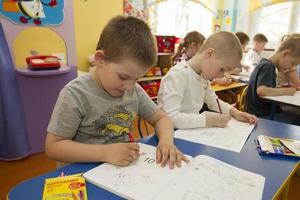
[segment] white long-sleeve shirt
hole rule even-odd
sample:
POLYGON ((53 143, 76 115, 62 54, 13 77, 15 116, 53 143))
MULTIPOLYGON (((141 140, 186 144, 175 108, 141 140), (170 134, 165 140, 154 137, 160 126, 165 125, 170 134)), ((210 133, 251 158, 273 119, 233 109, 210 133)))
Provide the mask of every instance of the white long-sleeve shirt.
MULTIPOLYGON (((210 85, 210 81, 205 80, 202 76, 197 74, 185 61, 183 61, 174 66, 167 74, 162 80, 158 96, 158 103, 168 115, 172 120, 175 128, 182 129, 205 127, 206 125, 206 119, 205 112, 200 114, 199 113, 205 102, 209 109, 214 111, 219 112, 219 108, 217 102, 217 96, 213 90, 210 85)), ((221 108, 223 113, 229 113, 232 106, 226 103, 221 100, 219 100, 221 108)))
POLYGON ((261 57, 260 53, 259 53, 255 50, 254 49, 250 49, 247 53, 243 61, 243 65, 244 63, 245 65, 250 67, 251 68, 250 71, 252 72, 257 65, 261 59, 261 57))

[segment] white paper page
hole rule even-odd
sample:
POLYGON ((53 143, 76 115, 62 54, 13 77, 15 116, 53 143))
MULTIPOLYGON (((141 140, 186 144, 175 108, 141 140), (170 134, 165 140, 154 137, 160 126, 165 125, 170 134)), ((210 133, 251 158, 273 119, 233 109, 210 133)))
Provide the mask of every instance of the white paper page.
POLYGON ((249 125, 248 123, 244 123, 231 118, 226 127, 224 128, 214 128, 216 127, 206 128, 188 129, 175 131, 174 137, 185 140, 206 145, 236 152, 240 152, 248 137, 255 125, 249 125))
POLYGON ((251 72, 243 71, 238 74, 238 75, 246 77, 250 77, 251 76, 251 72))
POLYGON ((279 96, 267 96, 263 98, 270 99, 276 101, 285 103, 290 104, 297 106, 300 106, 300 91, 298 91, 292 96, 285 96, 287 95, 279 96))
MULTIPOLYGON (((162 188, 166 187, 172 178, 176 177, 185 167, 186 169, 186 164, 182 162, 182 167, 180 168, 175 167, 172 171, 167 165, 163 168, 158 164, 156 164, 156 147, 140 143, 140 158, 136 161, 131 164, 127 167, 120 167, 105 163, 87 172, 83 175, 88 181, 111 192, 128 199, 152 199, 155 194, 162 188)), ((194 158, 187 156, 190 161, 194 158)))
POLYGON ((168 187, 163 189, 154 199, 159 200, 169 199, 176 200, 198 200, 202 199, 211 200, 237 200, 241 199, 246 200, 258 200, 262 198, 265 179, 263 176, 247 171, 241 169, 228 164, 208 156, 202 155, 194 158, 193 162, 190 163, 188 168, 185 173, 180 174, 168 187))
POLYGON ((300 142, 298 141, 293 141, 286 139, 280 139, 280 142, 293 152, 296 154, 300 155, 300 142))
POLYGON ((238 81, 249 82, 250 77, 248 77, 237 75, 231 75, 234 79, 238 81))

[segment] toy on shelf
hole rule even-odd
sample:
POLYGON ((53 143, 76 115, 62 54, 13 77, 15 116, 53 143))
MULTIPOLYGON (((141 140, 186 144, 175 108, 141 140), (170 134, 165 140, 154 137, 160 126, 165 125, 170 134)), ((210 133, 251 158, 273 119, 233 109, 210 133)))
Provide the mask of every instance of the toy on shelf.
POLYGON ((162 74, 161 68, 159 67, 153 67, 152 70, 154 76, 161 76, 162 74))
POLYGON ((162 71, 160 67, 154 67, 150 69, 149 70, 144 76, 145 77, 161 76, 162 76, 162 71))
POLYGON ((26 61, 29 69, 34 70, 46 70, 55 69, 59 69, 61 65, 60 64, 59 60, 57 56, 47 55, 36 55, 38 56, 34 56, 26 57, 26 61))
POLYGON ((156 97, 158 94, 159 89, 160 85, 160 80, 156 80, 158 81, 146 81, 139 84, 142 86, 142 87, 150 97, 156 97))
POLYGON ((156 37, 158 49, 158 53, 173 53, 174 51, 175 46, 176 38, 175 36, 165 36, 157 35, 156 37))

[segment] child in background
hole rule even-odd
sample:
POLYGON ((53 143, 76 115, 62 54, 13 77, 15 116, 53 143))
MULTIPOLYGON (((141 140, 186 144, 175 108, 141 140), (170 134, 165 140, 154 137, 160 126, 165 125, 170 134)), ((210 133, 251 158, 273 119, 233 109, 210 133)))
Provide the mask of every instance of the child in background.
MULTIPOLYGON (((299 65, 292 67, 290 70, 282 71, 279 72, 277 69, 277 84, 279 87, 282 86, 286 86, 290 85, 296 87, 296 88, 300 88, 300 82, 298 70, 299 70, 299 65)), ((281 42, 290 37, 290 35, 286 35, 282 37, 281 42)), ((300 36, 300 34, 294 34, 294 36, 296 35, 300 36)))
POLYGON ((236 32, 235 34, 238 38, 242 46, 242 50, 244 51, 246 50, 246 46, 247 46, 250 40, 249 36, 245 33, 243 32, 236 32))
POLYGON ((93 73, 82 76, 68 83, 61 91, 55 106, 47 131, 48 131, 45 148, 47 155, 55 160, 65 162, 105 162, 120 166, 124 166, 128 165, 139 157, 139 145, 136 143, 128 143, 133 140, 130 133, 132 130, 132 122, 137 114, 147 120, 150 124, 154 126, 159 140, 157 147, 157 154, 156 161, 164 166, 168 163, 170 168, 181 165, 181 160, 187 161, 183 154, 177 149, 173 143, 173 126, 171 121, 166 114, 159 109, 140 86, 135 82, 141 77, 156 63, 157 50, 155 40, 148 26, 142 21, 133 17, 129 17, 117 16, 108 23, 103 30, 100 37, 95 55, 95 69, 93 73))
POLYGON ((208 38, 194 57, 187 61, 181 62, 174 66, 162 80, 158 96, 158 103, 169 116, 172 120, 175 128, 182 129, 202 127, 225 127, 230 118, 233 117, 238 120, 256 124, 256 117, 247 113, 239 111, 230 105, 218 99, 215 93, 211 88, 209 80, 220 76, 224 76, 224 72, 239 66, 242 56, 242 52, 240 43, 234 34, 227 32, 217 32, 208 38), (216 112, 206 112, 199 113, 205 102, 209 109, 216 112))
MULTIPOLYGON (((205 37, 200 33, 196 31, 194 31, 187 33, 187 34, 181 42, 178 47, 177 51, 172 58, 172 65, 174 66, 178 63, 183 61, 187 61, 191 58, 198 52, 205 40, 205 37)), ((212 79, 212 84, 222 85, 225 86, 231 84, 232 80, 230 76, 223 77, 212 79)))
MULTIPOLYGON (((244 52, 246 51, 246 47, 248 44, 250 39, 248 35, 246 33, 242 32, 236 32, 235 34, 238 38, 242 46, 243 53, 244 52)), ((250 67, 246 65, 242 65, 242 69, 244 69, 247 73, 250 69, 250 67)), ((240 73, 241 71, 238 72, 238 70, 235 71, 239 73, 236 74, 240 73)))
POLYGON ((193 57, 198 51, 204 42, 205 41, 205 37, 200 33, 196 31, 194 31, 187 33, 187 34, 184 38, 180 43, 178 47, 177 51, 172 57, 172 64, 173 66, 182 61, 186 61, 193 57))
MULTIPOLYGON (((271 104, 267 102, 260 99, 259 97, 266 96, 293 95, 297 89, 293 87, 289 88, 276 88, 276 68, 280 73, 291 69, 300 63, 300 39, 299 34, 295 34, 288 37, 281 43, 279 47, 273 55, 268 59, 262 59, 252 73, 250 77, 246 101, 247 103, 247 109, 250 113, 254 114, 259 117, 266 118, 270 117, 271 111, 271 104)), ((290 112, 284 112, 277 108, 277 112, 274 117, 274 120, 293 124, 300 125, 300 116, 290 112)))
POLYGON ((244 59, 243 64, 250 67, 250 72, 252 72, 261 59, 261 53, 265 48, 265 46, 268 41, 266 37, 262 34, 258 33, 260 34, 256 34, 253 39, 253 44, 251 49, 249 50, 244 59))
MULTIPOLYGON (((288 70, 282 71, 278 71, 276 68, 277 78, 276 76, 276 81, 277 87, 290 87, 290 86, 294 87, 298 90, 300 90, 300 82, 298 70, 299 70, 299 65, 297 65, 288 70)), ((280 109, 285 112, 291 112, 300 115, 300 109, 293 106, 285 105, 280 105, 280 109)), ((281 42, 290 37, 290 35, 286 35, 282 37, 281 42)), ((297 35, 300 36, 300 34, 297 35)), ((295 33, 294 36, 296 35, 295 33)))

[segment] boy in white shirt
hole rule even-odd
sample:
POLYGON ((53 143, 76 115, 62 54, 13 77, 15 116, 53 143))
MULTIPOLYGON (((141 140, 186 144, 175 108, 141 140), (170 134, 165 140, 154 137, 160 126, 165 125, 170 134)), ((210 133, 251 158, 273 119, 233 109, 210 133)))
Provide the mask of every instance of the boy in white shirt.
POLYGON ((210 80, 214 78, 224 76, 224 72, 231 70, 239 65, 242 57, 242 50, 241 45, 237 38, 234 34, 227 32, 217 32, 208 38, 195 56, 188 61, 179 63, 172 68, 162 80, 158 96, 158 103, 172 120, 175 128, 182 129, 217 126, 215 127, 225 127, 231 116, 238 120, 255 124, 257 120, 256 117, 247 113, 239 111, 230 105, 218 99, 215 93, 211 88, 209 79, 210 80), (211 112, 207 112, 199 113, 204 103, 206 103, 209 109, 219 113, 211 112))
POLYGON ((244 59, 244 62, 243 62, 245 65, 250 67, 250 70, 248 71, 252 72, 261 59, 261 53, 265 48, 265 46, 268 41, 265 35, 258 33, 260 34, 256 34, 253 39, 253 45, 251 49, 249 50, 244 59))

